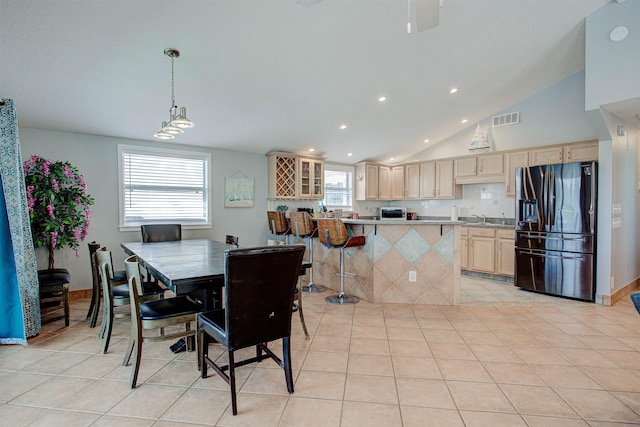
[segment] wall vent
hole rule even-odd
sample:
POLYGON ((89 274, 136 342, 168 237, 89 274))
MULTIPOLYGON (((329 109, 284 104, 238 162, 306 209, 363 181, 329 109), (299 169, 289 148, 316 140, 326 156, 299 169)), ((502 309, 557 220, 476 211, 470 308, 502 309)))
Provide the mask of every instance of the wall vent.
POLYGON ((519 112, 513 112, 497 116, 493 116, 492 121, 492 127, 498 127, 502 126, 515 124, 519 123, 519 112))

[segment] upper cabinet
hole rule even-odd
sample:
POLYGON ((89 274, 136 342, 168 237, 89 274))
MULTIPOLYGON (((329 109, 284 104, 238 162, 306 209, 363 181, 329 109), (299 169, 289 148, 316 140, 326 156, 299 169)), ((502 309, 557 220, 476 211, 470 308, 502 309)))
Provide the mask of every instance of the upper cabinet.
POLYGON ((298 197, 305 199, 323 199, 324 185, 324 161, 322 160, 306 158, 298 158, 298 168, 299 172, 298 177, 298 197))
POLYGON ((505 177, 505 193, 507 197, 515 197, 515 173, 517 168, 522 167, 528 167, 528 151, 518 151, 514 152, 505 153, 505 168, 506 172, 505 177))
POLYGON ((268 199, 311 200, 323 199, 324 193, 324 160, 320 158, 308 157, 310 156, 301 157, 291 153, 277 152, 267 153, 268 163, 268 199))
POLYGON ((529 150, 529 162, 528 166, 533 166, 562 163, 563 157, 563 146, 553 146, 551 147, 546 147, 529 150))
POLYGON ((404 166, 404 183, 405 199, 416 199, 420 198, 420 164, 416 163, 414 164, 408 164, 404 166))
POLYGON ((450 159, 425 162, 420 164, 420 198, 431 199, 453 199, 461 196, 460 186, 455 185, 454 180, 454 161, 450 159))
POLYGON ((466 184, 492 182, 500 182, 504 180, 504 162, 502 153, 493 153, 470 157, 457 158, 454 162, 455 166, 455 180, 456 184, 466 184))
POLYGON ((406 198, 405 189, 405 166, 394 166, 391 168, 390 183, 390 192, 391 196, 390 198, 394 200, 406 198))
POLYGON ((592 140, 565 146, 563 148, 563 157, 564 163, 591 161, 598 161, 598 155, 599 145, 597 140, 592 140))
POLYGON ((391 167, 372 163, 357 163, 355 171, 356 181, 355 185, 356 195, 356 200, 391 200, 391 167))

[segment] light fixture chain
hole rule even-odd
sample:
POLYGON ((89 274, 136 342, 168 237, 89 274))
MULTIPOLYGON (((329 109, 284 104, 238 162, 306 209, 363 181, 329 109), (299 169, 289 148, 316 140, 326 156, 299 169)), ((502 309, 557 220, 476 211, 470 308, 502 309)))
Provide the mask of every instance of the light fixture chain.
POLYGON ((171 108, 172 110, 175 106, 176 107, 174 91, 174 57, 172 54, 171 59, 171 95, 172 103, 171 108))

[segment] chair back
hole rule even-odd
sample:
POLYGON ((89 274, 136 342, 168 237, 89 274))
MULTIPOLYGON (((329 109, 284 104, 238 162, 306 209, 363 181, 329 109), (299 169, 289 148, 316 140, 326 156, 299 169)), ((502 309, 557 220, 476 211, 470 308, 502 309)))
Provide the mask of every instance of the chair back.
POLYGON ((96 259, 95 252, 100 248, 100 244, 94 241, 88 243, 89 254, 91 266, 91 269, 93 284, 95 288, 99 282, 99 276, 96 259))
POLYGON ((319 241, 324 245, 329 246, 341 246, 346 242, 349 237, 344 223, 340 219, 334 218, 332 219, 317 219, 319 241))
POLYGON ((289 224, 284 212, 276 211, 268 211, 268 223, 269 229, 271 233, 279 235, 288 233, 290 229, 289 224))
POLYGON ((226 234, 225 243, 230 244, 234 244, 237 248, 239 244, 239 236, 227 235, 226 234))
POLYGON ((133 255, 125 259, 125 268, 128 284, 130 304, 132 324, 135 322, 136 331, 141 329, 141 322, 139 310, 140 302, 140 298, 143 294, 143 286, 137 256, 133 255))
POLYGON ((142 240, 144 243, 151 242, 160 242, 177 241, 182 240, 181 235, 181 224, 150 224, 146 225, 141 225, 142 240))
POLYGON ((102 284, 109 283, 111 278, 113 278, 113 266, 111 252, 105 247, 101 247, 103 248, 99 248, 95 251, 96 263, 98 270, 98 276, 102 284))
POLYGON ((305 245, 279 245, 240 249, 234 249, 225 251, 225 310, 228 346, 230 351, 290 336, 294 293, 297 283, 305 249, 305 245))
POLYGON ((308 212, 303 211, 301 212, 292 212, 290 215, 290 225, 293 233, 298 237, 308 237, 313 235, 316 229, 316 228, 308 212))

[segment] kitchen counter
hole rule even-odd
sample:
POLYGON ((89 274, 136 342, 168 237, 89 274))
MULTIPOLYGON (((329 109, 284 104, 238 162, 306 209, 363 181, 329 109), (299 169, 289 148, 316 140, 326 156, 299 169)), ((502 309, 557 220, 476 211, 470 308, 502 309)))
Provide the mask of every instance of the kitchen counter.
POLYGON ((494 228, 503 229, 511 229, 515 230, 515 224, 505 224, 485 223, 463 222, 462 226, 469 227, 494 228))
MULTIPOLYGON (((356 277, 345 277, 345 293, 372 302, 422 304, 455 305, 459 303, 460 285, 460 231, 464 221, 451 221, 447 219, 401 220, 350 219, 342 220, 354 234, 366 236, 365 246, 345 248, 345 271, 356 273, 356 277)), ((318 239, 314 239, 314 282, 325 286, 335 291, 339 290, 339 248, 324 247, 318 239)))

